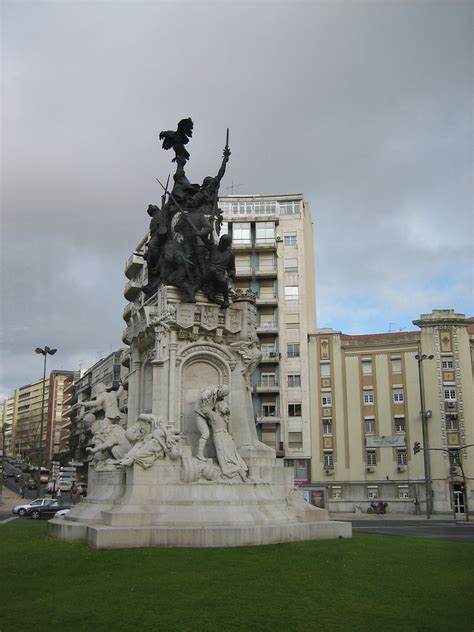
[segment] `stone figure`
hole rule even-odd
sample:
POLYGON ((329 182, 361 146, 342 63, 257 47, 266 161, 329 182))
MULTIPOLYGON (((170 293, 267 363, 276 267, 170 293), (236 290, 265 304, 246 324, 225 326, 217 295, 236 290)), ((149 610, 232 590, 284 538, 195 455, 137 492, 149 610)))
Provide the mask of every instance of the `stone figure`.
POLYGON ((250 377, 262 359, 262 353, 258 345, 256 340, 253 341, 245 342, 231 343, 231 347, 236 348, 242 359, 243 366, 242 373, 246 381, 248 390, 250 387, 250 377))
POLYGON ((204 460, 204 448, 209 438, 211 428, 218 462, 223 475, 229 479, 238 475, 246 483, 248 467, 238 453, 232 436, 229 431, 230 415, 230 409, 225 399, 229 393, 229 387, 225 385, 207 387, 200 392, 196 405, 196 424, 201 436, 198 443, 198 450, 197 459, 204 460))
POLYGON ((164 420, 152 414, 142 414, 137 418, 137 422, 126 431, 127 437, 134 445, 121 461, 121 465, 129 466, 135 463, 146 469, 152 466, 157 459, 161 459, 168 455, 173 459, 179 458, 180 454, 179 444, 181 437, 180 431, 166 425, 164 420))
POLYGON ((213 246, 210 252, 204 284, 204 288, 210 301, 219 304, 224 309, 229 307, 229 288, 228 279, 235 280, 236 271, 235 266, 235 256, 230 248, 232 241, 230 235, 221 235, 218 246, 213 246), (224 301, 217 300, 217 294, 222 294, 224 301))
POLYGON ((104 417, 111 422, 120 421, 122 418, 118 405, 119 400, 124 392, 124 388, 121 382, 117 390, 108 389, 104 383, 98 383, 96 387, 96 396, 93 400, 81 402, 81 405, 87 408, 92 408, 96 411, 100 410, 104 410, 104 417))
POLYGON ((94 446, 85 448, 94 456, 94 461, 102 461, 111 457, 117 461, 125 457, 132 447, 132 445, 126 435, 126 431, 118 424, 113 424, 107 417, 101 420, 96 420, 92 425, 93 440, 94 446))
POLYGON ((163 141, 162 147, 166 150, 173 148, 176 157, 171 161, 175 162, 179 159, 184 163, 189 159, 190 155, 183 145, 187 144, 192 136, 193 126, 193 122, 190 117, 179 121, 176 131, 169 130, 160 132, 159 139, 163 141))

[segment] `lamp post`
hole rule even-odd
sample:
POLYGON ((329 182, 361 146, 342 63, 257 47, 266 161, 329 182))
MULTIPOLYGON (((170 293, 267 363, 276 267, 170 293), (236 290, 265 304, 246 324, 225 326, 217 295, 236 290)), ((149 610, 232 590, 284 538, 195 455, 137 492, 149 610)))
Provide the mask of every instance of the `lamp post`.
POLYGON ((2 457, 1 468, 0 491, 0 504, 3 504, 3 489, 4 479, 5 457, 5 435, 6 437, 7 424, 3 421, 2 430, 2 457))
POLYGON ((44 412, 46 377, 46 371, 47 355, 54 355, 57 351, 57 349, 52 349, 47 346, 43 348, 36 347, 35 352, 44 356, 43 384, 42 393, 41 419, 40 424, 39 451, 38 450, 39 455, 38 460, 39 460, 38 467, 38 492, 40 495, 40 490, 41 468, 43 461, 43 436, 44 416, 44 412))
POLYGON ((428 418, 431 417, 431 411, 425 411, 424 385, 423 370, 423 361, 433 359, 435 355, 417 354, 414 356, 418 363, 419 386, 420 392, 421 416, 423 445, 424 467, 426 498, 426 514, 428 519, 430 519, 432 512, 432 501, 431 480, 428 433, 427 422, 428 418))

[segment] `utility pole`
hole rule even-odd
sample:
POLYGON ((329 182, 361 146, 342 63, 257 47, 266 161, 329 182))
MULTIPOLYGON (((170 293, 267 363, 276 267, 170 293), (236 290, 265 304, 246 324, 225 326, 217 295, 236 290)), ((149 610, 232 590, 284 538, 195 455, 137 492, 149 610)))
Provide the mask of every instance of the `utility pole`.
POLYGON ((432 513, 432 500, 431 477, 429 451, 429 443, 427 423, 428 418, 431 417, 431 410, 429 415, 425 408, 424 384, 423 367, 423 361, 427 360, 431 360, 435 357, 433 355, 417 354, 414 356, 418 363, 418 369, 420 396, 422 431, 423 443, 424 468, 426 503, 426 515, 429 520, 432 513))

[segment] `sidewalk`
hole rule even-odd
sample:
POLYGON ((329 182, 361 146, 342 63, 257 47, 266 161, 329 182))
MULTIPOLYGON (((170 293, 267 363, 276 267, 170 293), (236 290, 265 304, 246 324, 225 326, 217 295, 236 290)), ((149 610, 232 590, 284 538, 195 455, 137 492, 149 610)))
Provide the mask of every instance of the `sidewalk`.
POLYGON ((5 512, 11 512, 13 507, 23 502, 27 503, 32 499, 22 499, 19 494, 11 490, 7 487, 3 485, 2 493, 2 497, 0 501, 0 511, 5 512))
MULTIPOLYGON (((349 521, 362 520, 375 521, 380 520, 409 521, 414 521, 427 520, 426 514, 419 514, 419 515, 403 513, 389 513, 377 515, 378 514, 368 514, 363 512, 359 513, 349 512, 330 512, 330 520, 349 521)), ((450 514, 432 514, 430 520, 434 522, 467 522, 464 514, 458 514, 455 519, 452 513, 450 514)), ((469 522, 474 522, 474 517, 469 513, 469 522)))

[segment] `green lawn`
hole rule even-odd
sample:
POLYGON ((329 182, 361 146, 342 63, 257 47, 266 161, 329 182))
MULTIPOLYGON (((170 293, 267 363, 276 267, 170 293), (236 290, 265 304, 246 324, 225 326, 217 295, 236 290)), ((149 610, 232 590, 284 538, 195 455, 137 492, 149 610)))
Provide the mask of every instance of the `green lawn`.
POLYGON ((57 541, 47 538, 47 524, 9 524, 0 526, 1 601, 0 632, 16 632, 22 630, 75 632, 166 631, 286 631, 443 632, 472 632, 474 628, 474 544, 356 534, 352 540, 319 541, 234 549, 169 549, 93 550, 82 544, 57 541))

